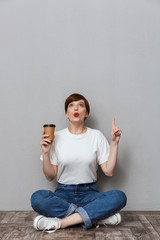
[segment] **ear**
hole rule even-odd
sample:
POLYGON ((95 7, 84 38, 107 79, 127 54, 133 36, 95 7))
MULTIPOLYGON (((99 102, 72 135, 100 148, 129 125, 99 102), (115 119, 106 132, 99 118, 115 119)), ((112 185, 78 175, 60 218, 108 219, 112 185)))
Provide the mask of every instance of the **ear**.
POLYGON ((89 116, 88 112, 86 112, 86 116, 84 117, 88 118, 88 114, 89 116))
POLYGON ((66 117, 69 118, 67 113, 66 112, 66 117))

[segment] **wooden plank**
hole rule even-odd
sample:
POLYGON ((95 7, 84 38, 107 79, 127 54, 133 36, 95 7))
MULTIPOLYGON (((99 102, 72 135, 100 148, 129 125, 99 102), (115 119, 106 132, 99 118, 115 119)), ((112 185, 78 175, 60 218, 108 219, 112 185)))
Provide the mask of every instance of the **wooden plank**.
POLYGON ((122 222, 117 226, 111 226, 105 227, 102 225, 98 228, 93 227, 93 228, 86 230, 81 227, 81 225, 77 225, 64 229, 60 229, 53 233, 45 233, 41 231, 36 231, 33 227, 33 221, 37 214, 33 211, 10 211, 6 212, 1 210, 0 215, 0 239, 3 240, 54 240, 72 240, 70 239, 79 240, 107 240, 111 239, 118 240, 149 240, 151 239, 156 240, 160 239, 160 211, 157 212, 153 211, 130 211, 132 212, 126 211, 121 212, 122 218, 122 222))
POLYGON ((148 216, 146 217, 149 222, 157 233, 158 233, 160 239, 160 216, 154 215, 156 216, 148 216))
POLYGON ((130 215, 126 214, 128 215, 123 215, 121 224, 118 226, 129 227, 141 227, 142 225, 137 215, 130 215))
POLYGON ((0 224, 1 222, 6 215, 6 212, 0 212, 0 224))
POLYGON ((10 233, 12 230, 12 228, 7 225, 2 226, 2 224, 0 224, 0 239, 3 240, 7 240, 9 238, 10 234, 10 233))
POLYGON ((40 240, 70 240, 72 239, 77 240, 91 240, 95 239, 95 233, 91 231, 81 229, 81 231, 73 231, 71 230, 66 232, 65 229, 60 229, 53 233, 42 233, 40 237, 40 240))
POLYGON ((32 227, 23 226, 16 224, 1 224, 0 229, 0 239, 3 240, 23 240, 39 240, 40 238, 41 232, 39 231, 34 231, 36 230, 32 227))
POLYGON ((95 240, 105 240, 106 238, 105 234, 101 231, 99 231, 95 233, 95 240))
POLYGON ((159 215, 160 217, 160 211, 122 211, 120 212, 123 217, 123 213, 126 217, 128 215, 132 215, 137 216, 135 215, 139 216, 137 215, 143 215, 148 216, 146 215, 150 216, 159 215))
POLYGON ((136 227, 130 227, 130 229, 134 237, 134 239, 141 240, 150 240, 150 238, 143 226, 142 227, 138 226, 136 227))
POLYGON ((146 231, 150 237, 150 239, 156 240, 154 239, 160 239, 160 236, 159 235, 155 230, 151 223, 147 220, 146 216, 142 215, 140 215, 139 218, 146 231))
POLYGON ((1 223, 21 223, 27 221, 25 222, 29 223, 33 222, 33 219, 38 215, 35 212, 31 211, 6 211, 5 213, 3 212, 0 213, 0 216, 4 216, 2 217, 1 218, 1 223))
POLYGON ((10 223, 13 221, 11 219, 15 216, 15 212, 6 212, 6 213, 1 221, 1 223, 10 223))
POLYGON ((110 240, 134 240, 134 237, 130 229, 117 230, 116 228, 114 229, 108 229, 106 232, 106 230, 104 231, 105 237, 105 239, 110 240))

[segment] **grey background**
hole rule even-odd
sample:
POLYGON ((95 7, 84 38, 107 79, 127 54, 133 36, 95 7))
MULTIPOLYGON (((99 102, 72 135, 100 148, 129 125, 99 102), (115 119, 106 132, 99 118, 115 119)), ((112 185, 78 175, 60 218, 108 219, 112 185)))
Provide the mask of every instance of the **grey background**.
POLYGON ((91 113, 86 122, 87 126, 101 130, 110 142, 110 134, 112 118, 116 117, 116 123, 122 130, 122 135, 119 145, 118 162, 115 174, 112 178, 105 177, 102 172, 98 169, 98 185, 101 191, 113 189, 121 189, 128 195, 128 204, 125 210, 160 210, 159 171, 160 166, 159 153, 160 128, 159 124, 160 112, 159 107, 160 99, 159 95, 160 57, 160 0, 125 0, 121 1, 101 0, 43 0, 0 0, 0 7, 0 134, 0 144, 1 160, 0 174, 1 178, 0 185, 1 196, 0 201, 0 210, 31 210, 30 203, 30 194, 39 189, 55 189, 56 181, 49 183, 45 178, 42 171, 42 163, 39 159, 41 153, 40 142, 43 123, 55 123, 58 130, 68 126, 68 121, 65 117, 64 108, 64 100, 72 93, 77 92, 82 94, 90 101, 91 113))

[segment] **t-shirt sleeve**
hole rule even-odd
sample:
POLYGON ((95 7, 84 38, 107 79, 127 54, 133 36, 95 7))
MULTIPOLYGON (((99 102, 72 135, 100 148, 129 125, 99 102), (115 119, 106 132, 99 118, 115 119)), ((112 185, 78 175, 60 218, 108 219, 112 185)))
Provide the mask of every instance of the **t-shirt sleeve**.
POLYGON ((110 146, 105 136, 99 131, 98 138, 98 144, 97 157, 98 163, 99 165, 107 161, 108 161, 109 154, 110 150, 110 146))
MULTIPOLYGON (((53 142, 53 143, 50 150, 50 160, 51 164, 56 165, 58 165, 58 163, 55 151, 55 142, 53 142)), ((44 161, 43 160, 43 156, 41 153, 40 160, 44 161)))

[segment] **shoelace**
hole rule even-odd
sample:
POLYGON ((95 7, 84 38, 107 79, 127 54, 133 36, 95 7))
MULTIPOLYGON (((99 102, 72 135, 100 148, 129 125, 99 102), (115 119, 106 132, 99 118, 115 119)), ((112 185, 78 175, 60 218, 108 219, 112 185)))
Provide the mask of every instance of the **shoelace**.
POLYGON ((48 223, 46 228, 44 228, 43 232, 51 233, 56 231, 58 228, 58 224, 58 218, 54 218, 54 220, 55 220, 57 220, 57 221, 55 221, 55 223, 54 225, 53 222, 53 218, 48 218, 47 221, 48 223))
MULTIPOLYGON (((95 224, 95 227, 98 228, 101 226, 99 224, 95 224)), ((108 227, 108 225, 104 223, 101 225, 105 225, 103 226, 108 227)))
POLYGON ((46 227, 43 231, 44 232, 51 233, 56 231, 57 229, 56 227, 54 230, 50 230, 53 226, 54 225, 50 225, 46 227))

